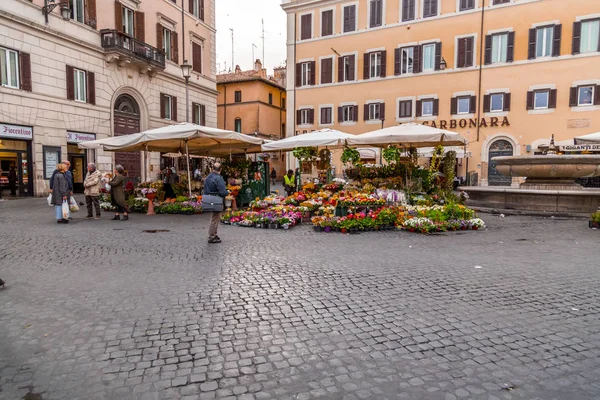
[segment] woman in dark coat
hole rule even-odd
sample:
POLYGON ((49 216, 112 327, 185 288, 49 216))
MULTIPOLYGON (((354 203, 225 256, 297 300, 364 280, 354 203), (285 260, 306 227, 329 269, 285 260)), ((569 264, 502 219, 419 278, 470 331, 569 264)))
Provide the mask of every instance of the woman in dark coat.
POLYGON ((66 170, 66 165, 62 164, 58 164, 57 169, 58 173, 54 174, 53 183, 53 189, 51 193, 51 204, 55 206, 55 210, 57 223, 69 223, 69 219, 63 218, 62 207, 63 201, 68 201, 68 197, 70 193, 69 185, 67 179, 64 175, 64 173, 66 170))
POLYGON ((128 220, 128 206, 126 201, 124 188, 125 186, 125 178, 123 175, 124 169, 121 165, 117 165, 114 170, 115 174, 113 178, 109 183, 111 187, 111 201, 112 205, 116 207, 116 211, 115 215, 111 220, 120 220, 120 214, 124 214, 123 215, 122 221, 128 220))

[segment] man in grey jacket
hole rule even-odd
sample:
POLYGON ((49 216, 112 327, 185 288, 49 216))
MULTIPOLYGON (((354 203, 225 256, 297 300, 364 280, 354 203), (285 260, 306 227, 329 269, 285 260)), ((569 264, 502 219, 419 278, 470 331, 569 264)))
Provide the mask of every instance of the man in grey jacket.
MULTIPOLYGON (((228 194, 224 179, 220 174, 221 170, 221 163, 215 163, 211 173, 205 178, 203 194, 206 195, 217 195, 225 198, 228 194)), ((221 243, 221 239, 217 235, 218 226, 220 222, 221 212, 212 212, 211 220, 209 228, 209 234, 208 243, 221 243)))

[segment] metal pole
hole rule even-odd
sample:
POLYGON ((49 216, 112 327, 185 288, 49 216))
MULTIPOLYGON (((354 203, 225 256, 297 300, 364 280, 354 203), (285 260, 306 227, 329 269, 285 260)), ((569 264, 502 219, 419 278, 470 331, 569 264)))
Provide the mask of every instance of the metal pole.
POLYGON ((189 77, 185 77, 186 85, 186 122, 189 122, 189 77))
POLYGON ((185 141, 186 151, 187 166, 188 180, 188 184, 189 196, 191 199, 192 195, 191 183, 190 164, 189 151, 188 140, 185 141))
POLYGON ((47 24, 49 23, 48 10, 48 0, 44 0, 44 6, 43 11, 44 9, 45 23, 47 24))

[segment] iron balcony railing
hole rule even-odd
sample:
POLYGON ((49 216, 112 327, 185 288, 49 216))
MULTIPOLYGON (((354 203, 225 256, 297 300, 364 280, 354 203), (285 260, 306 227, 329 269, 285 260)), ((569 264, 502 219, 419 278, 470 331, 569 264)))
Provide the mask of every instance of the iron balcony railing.
POLYGON ((140 61, 145 62, 164 70, 165 68, 165 53, 162 51, 148 44, 136 39, 116 30, 105 29, 100 31, 102 47, 107 50, 113 50, 136 59, 140 61))

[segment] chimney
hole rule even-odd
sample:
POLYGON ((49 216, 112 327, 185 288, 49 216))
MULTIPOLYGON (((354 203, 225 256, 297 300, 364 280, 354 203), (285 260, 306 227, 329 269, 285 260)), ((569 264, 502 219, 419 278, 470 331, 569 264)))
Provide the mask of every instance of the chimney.
POLYGON ((254 66, 254 70, 257 71, 261 71, 262 69, 262 61, 261 63, 260 59, 256 59, 254 66))
POLYGON ((278 68, 274 68, 274 80, 281 86, 286 87, 286 78, 287 74, 286 71, 287 71, 286 67, 276 67, 278 68))
POLYGON ((238 65, 236 65, 235 69, 235 73, 240 73, 242 72, 240 66, 238 65))

